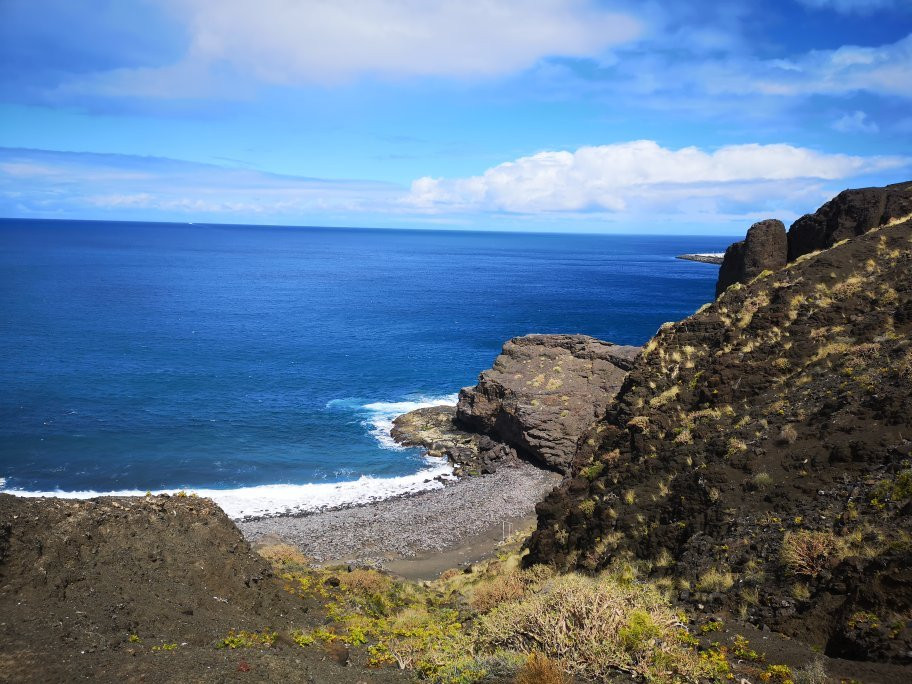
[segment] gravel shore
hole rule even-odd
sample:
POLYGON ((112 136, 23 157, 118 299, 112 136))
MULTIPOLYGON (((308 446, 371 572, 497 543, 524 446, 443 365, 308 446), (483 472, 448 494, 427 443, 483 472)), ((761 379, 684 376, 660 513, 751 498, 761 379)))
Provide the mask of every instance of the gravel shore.
POLYGON ((283 516, 236 523, 242 533, 251 543, 278 541, 292 544, 319 562, 364 563, 379 565, 391 561, 454 548, 467 538, 500 526, 502 521, 511 521, 527 517, 534 512, 534 507, 562 480, 558 474, 521 462, 514 465, 500 467, 495 474, 463 478, 441 489, 352 508, 323 512, 302 516, 283 516))

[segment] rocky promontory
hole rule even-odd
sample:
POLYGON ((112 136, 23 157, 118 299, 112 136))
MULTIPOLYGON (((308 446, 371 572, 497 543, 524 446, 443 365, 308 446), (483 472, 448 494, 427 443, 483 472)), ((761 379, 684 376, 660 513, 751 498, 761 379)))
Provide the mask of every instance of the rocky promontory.
POLYGON ((480 373, 478 384, 461 390, 457 407, 438 407, 417 410, 396 419, 392 436, 403 444, 424 447, 433 455, 449 457, 462 472, 492 472, 498 462, 519 457, 563 474, 570 472, 579 441, 593 423, 600 418, 618 391, 640 348, 613 344, 583 335, 528 335, 507 341, 492 368, 480 373))

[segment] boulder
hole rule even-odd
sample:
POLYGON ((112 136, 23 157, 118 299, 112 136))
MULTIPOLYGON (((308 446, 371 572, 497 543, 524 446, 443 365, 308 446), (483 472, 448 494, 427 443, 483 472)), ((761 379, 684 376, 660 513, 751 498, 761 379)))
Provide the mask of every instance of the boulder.
POLYGON ((567 475, 580 438, 592 424, 602 416, 619 389, 640 348, 613 344, 582 335, 529 335, 508 341, 490 369, 482 372, 475 387, 464 388, 460 393, 455 419, 456 425, 466 431, 484 434, 515 449, 518 455, 567 475))
POLYGON ((782 222, 775 219, 768 219, 756 223, 751 226, 744 241, 733 243, 726 251, 720 270, 716 288, 716 296, 720 295, 726 288, 735 283, 747 283, 765 270, 775 271, 786 265, 788 252, 786 231, 782 222))

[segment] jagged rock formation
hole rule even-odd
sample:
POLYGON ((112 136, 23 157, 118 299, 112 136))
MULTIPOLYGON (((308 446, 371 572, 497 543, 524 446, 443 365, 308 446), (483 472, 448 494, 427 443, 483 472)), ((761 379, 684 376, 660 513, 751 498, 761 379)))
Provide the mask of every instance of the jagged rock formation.
POLYGON ((568 473, 581 436, 602 414, 619 389, 640 348, 616 345, 583 335, 529 335, 507 341, 491 369, 481 372, 477 386, 461 390, 455 418, 456 425, 467 431, 483 434, 514 449, 523 457, 562 473, 568 473))
POLYGON ((781 222, 771 219, 754 224, 749 230, 745 241, 733 243, 727 250, 721 266, 716 288, 717 297, 734 283, 746 283, 765 270, 777 270, 800 256, 831 247, 840 241, 861 235, 876 227, 884 226, 893 221, 912 215, 912 181, 881 187, 845 190, 812 214, 805 215, 793 223, 786 236, 781 222))
POLYGON ((777 270, 786 264, 787 242, 785 228, 781 221, 770 219, 754 223, 748 231, 745 240, 734 243, 727 248, 719 273, 716 289, 716 297, 728 287, 737 282, 747 282, 766 270, 777 270))
POLYGON ((824 205, 814 213, 803 216, 793 223, 788 233, 788 260, 792 261, 805 254, 831 247, 839 241, 863 234, 875 227, 882 226, 893 220, 912 214, 912 181, 881 187, 845 190, 824 205))
POLYGON ((526 562, 595 570, 621 559, 638 559, 656 574, 671 574, 682 589, 679 598, 705 610, 729 610, 823 648, 828 655, 909 663, 912 657, 912 406, 912 219, 877 228, 817 254, 802 256, 776 272, 727 289, 715 302, 684 321, 665 326, 638 357, 614 403, 581 443, 573 475, 538 507, 538 523, 526 562))

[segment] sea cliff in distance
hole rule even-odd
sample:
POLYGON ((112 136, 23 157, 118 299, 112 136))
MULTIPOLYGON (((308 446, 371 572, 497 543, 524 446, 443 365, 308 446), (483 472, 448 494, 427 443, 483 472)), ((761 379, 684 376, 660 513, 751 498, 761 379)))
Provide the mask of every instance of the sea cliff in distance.
POLYGON ((506 540, 497 556, 417 585, 363 566, 316 567, 296 548, 273 537, 254 553, 233 524, 209 500, 187 496, 68 501, 0 496, 0 605, 5 675, 16 681, 65 681, 80 677, 119 681, 149 677, 174 681, 284 680, 481 682, 596 681, 905 682, 912 676, 912 195, 912 182, 847 192, 790 226, 763 221, 725 253, 718 299, 680 322, 665 324, 638 354, 574 336, 513 340, 476 386, 462 391, 458 405, 417 424, 409 438, 436 431, 427 446, 466 463, 464 481, 495 477, 513 461, 531 461, 563 473, 563 482, 537 508, 537 528, 528 540, 506 540), (589 410, 570 395, 586 388, 589 410))

